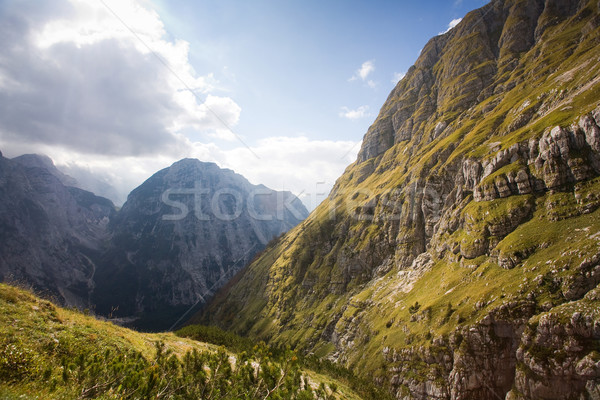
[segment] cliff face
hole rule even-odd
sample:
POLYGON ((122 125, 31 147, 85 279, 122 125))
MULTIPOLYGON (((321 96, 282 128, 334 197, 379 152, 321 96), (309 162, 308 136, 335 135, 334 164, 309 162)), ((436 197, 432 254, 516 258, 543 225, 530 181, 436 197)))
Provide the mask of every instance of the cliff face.
POLYGON ((0 155, 0 281, 9 281, 32 286, 36 289, 55 298, 61 303, 81 307, 89 307, 89 294, 93 286, 93 277, 102 248, 102 244, 109 236, 108 226, 109 220, 115 213, 113 204, 108 200, 77 188, 65 186, 53 173, 55 168, 49 159, 49 164, 26 163, 22 158, 15 161, 4 158, 0 155))
POLYGON ((205 163, 192 159, 184 159, 156 173, 131 193, 123 207, 111 222, 112 240, 103 262, 103 267, 97 271, 95 278, 96 286, 93 299, 99 313, 121 316, 142 315, 152 320, 151 329, 166 329, 180 317, 186 309, 198 302, 202 303, 243 267, 272 239, 299 223, 308 213, 298 198, 289 192, 276 192, 265 187, 252 185, 246 179, 230 170, 223 170, 213 163, 205 163))
POLYGON ((498 0, 468 14, 456 28, 431 40, 403 79, 392 92, 365 136, 357 161, 339 178, 329 197, 305 221, 270 248, 219 295, 201 319, 279 344, 293 344, 309 352, 336 360, 388 387, 400 399, 529 399, 596 398, 600 381, 596 287, 600 282, 598 252, 600 236, 600 66, 600 5, 596 1, 537 0, 498 0))

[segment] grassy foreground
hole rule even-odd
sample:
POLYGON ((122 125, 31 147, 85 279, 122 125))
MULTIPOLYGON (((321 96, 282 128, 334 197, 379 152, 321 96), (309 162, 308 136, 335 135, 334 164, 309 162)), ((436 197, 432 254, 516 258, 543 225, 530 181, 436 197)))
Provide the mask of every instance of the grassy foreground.
MULTIPOLYGON (((275 352, 261 344, 239 351, 183 337, 187 333, 140 333, 105 322, 79 312, 61 308, 22 289, 0 283, 0 399, 215 399, 361 399, 348 386, 319 373, 305 369, 294 352, 287 350, 275 352)), ((198 331, 188 329, 188 336, 198 331)))

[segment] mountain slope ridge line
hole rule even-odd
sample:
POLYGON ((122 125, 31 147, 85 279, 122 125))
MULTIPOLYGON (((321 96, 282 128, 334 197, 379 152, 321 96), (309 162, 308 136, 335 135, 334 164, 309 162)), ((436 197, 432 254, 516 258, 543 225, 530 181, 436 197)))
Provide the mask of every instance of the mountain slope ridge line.
POLYGON ((300 225, 291 230, 216 295, 208 309, 192 320, 213 324, 278 345, 288 343, 308 353, 329 358, 377 381, 400 399, 496 399, 499 394, 512 399, 563 398, 596 395, 600 373, 597 365, 583 375, 575 366, 598 361, 598 350, 591 344, 600 339, 599 314, 591 311, 600 279, 597 236, 600 181, 600 17, 598 2, 555 0, 499 0, 468 14, 452 31, 432 39, 390 95, 365 136, 358 158, 339 178, 328 198, 300 225), (549 342, 543 333, 548 329, 562 333, 549 342), (568 341, 578 342, 577 352, 567 347, 568 341), (580 320, 571 318, 570 311, 585 316, 580 320), (586 334, 574 338, 577 329, 586 334))

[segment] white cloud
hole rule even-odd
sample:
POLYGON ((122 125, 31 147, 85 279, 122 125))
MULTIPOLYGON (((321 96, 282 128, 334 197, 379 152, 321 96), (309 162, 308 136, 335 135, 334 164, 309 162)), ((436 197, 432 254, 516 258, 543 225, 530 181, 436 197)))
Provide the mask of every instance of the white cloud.
MULTIPOLYGON (((8 158, 27 153, 47 154, 60 166, 82 179, 92 179, 112 185, 114 201, 121 203, 129 192, 159 170, 184 157, 191 157, 214 162, 244 175, 253 183, 262 183, 276 190, 287 189, 301 196, 308 208, 312 208, 328 193, 334 182, 356 157, 360 142, 311 140, 306 137, 269 137, 247 148, 233 141, 226 148, 215 139, 232 141, 236 136, 227 127, 237 127, 242 108, 231 98, 214 94, 219 83, 211 73, 198 74, 189 62, 189 43, 169 38, 159 14, 143 6, 147 1, 122 0, 106 1, 110 10, 97 1, 61 0, 42 2, 35 0, 9 2, 0 15, 0 33, 4 44, 0 49, 0 127, 0 149, 8 158), (136 33, 137 37, 113 15, 112 10, 136 33)), ((357 78, 368 84, 368 78, 374 69, 373 61, 368 61, 357 72, 357 78)), ((368 112, 359 108, 356 115, 368 112)))
POLYGON ((374 71, 375 67, 373 61, 367 61, 362 64, 360 69, 357 72, 358 76, 363 80, 364 80, 374 71))
POLYGON ((363 105, 353 110, 348 108, 349 107, 342 107, 340 113, 339 112, 340 117, 347 118, 347 119, 354 120, 370 116, 369 111, 368 113, 369 107, 368 105, 363 105))
POLYGON ((204 103, 197 104, 195 96, 190 91, 181 91, 176 94, 182 104, 186 104, 189 112, 180 114, 173 124, 173 131, 179 131, 188 128, 192 128, 199 132, 203 132, 212 137, 216 137, 225 140, 232 141, 236 139, 235 135, 232 130, 234 126, 238 123, 241 111, 241 107, 230 98, 211 95, 207 95, 204 103))
POLYGON ((350 163, 356 160, 360 143, 348 141, 312 140, 305 137, 273 137, 262 140, 255 146, 251 147, 253 153, 257 154, 261 158, 258 159, 246 149, 241 147, 223 153, 223 159, 221 165, 241 173, 253 183, 262 183, 275 190, 289 190, 299 196, 309 210, 317 206, 328 194, 336 180, 350 163))
POLYGON ((11 106, 0 108, 0 139, 7 148, 24 142, 36 146, 60 146, 82 153, 127 156, 163 153, 177 154, 185 144, 183 132, 195 131, 213 137, 231 140, 235 137, 228 129, 238 124, 241 108, 233 99, 212 94, 218 83, 212 74, 198 75, 188 61, 189 44, 182 40, 169 39, 159 15, 134 0, 105 0, 101 2, 81 0, 59 0, 41 6, 39 1, 25 0, 5 8, 0 16, 0 34, 6 41, 0 52, 0 103, 11 106))
POLYGON ((374 72, 375 68, 374 61, 370 60, 364 62, 359 69, 356 70, 354 74, 348 81, 355 81, 360 79, 361 81, 365 82, 365 84, 371 88, 374 88, 376 85, 376 81, 366 79, 374 72))
POLYGON ((405 72, 394 72, 393 75, 393 79, 392 77, 391 81, 394 85, 398 83, 399 81, 403 79, 406 74, 405 72))
MULTIPOLYGON (((248 178, 253 184, 262 183, 275 190, 289 190, 299 196, 309 210, 313 209, 318 203, 324 199, 337 179, 351 162, 355 161, 359 148, 359 142, 347 141, 312 140, 304 136, 297 137, 270 137, 259 141, 257 145, 251 146, 252 154, 248 149, 241 147, 220 153, 221 160, 216 160, 220 165, 232 169, 248 178), (258 160, 252 153, 257 154, 258 160)), ((201 146, 195 154, 202 156, 206 154, 206 150, 201 146)))
POLYGON ((444 34, 448 32, 461 22, 462 18, 458 18, 450 21, 446 30, 442 32, 437 33, 439 34, 444 34))
MULTIPOLYGON (((47 48, 58 43, 71 42, 76 44, 79 48, 86 45, 92 45, 110 39, 128 40, 132 35, 127 26, 132 29, 144 42, 153 43, 160 41, 165 32, 163 24, 156 12, 144 8, 139 4, 133 1, 106 0, 94 2, 82 0, 70 0, 71 12, 59 18, 54 19, 45 24, 41 29, 35 33, 36 41, 40 47, 47 48), (127 22, 126 27, 119 19, 127 22)), ((139 41, 138 50, 145 52, 150 51, 139 41)))
POLYGON ((452 29, 453 28, 459 24, 462 20, 462 18, 456 18, 458 19, 453 19, 448 25, 448 30, 452 29))

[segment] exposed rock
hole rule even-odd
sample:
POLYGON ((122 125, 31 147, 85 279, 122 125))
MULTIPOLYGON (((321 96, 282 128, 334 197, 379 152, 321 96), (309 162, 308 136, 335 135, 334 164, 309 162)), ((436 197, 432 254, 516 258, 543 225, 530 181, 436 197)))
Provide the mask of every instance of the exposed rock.
POLYGON ((298 199, 289 192, 275 192, 263 186, 255 186, 231 171, 219 169, 216 165, 195 160, 183 160, 156 174, 131 194, 128 201, 118 213, 111 201, 75 187, 65 186, 76 182, 56 169, 50 159, 44 156, 28 155, 11 160, 0 158, 0 281, 9 281, 31 286, 66 305, 92 309, 105 315, 129 317, 143 311, 155 312, 152 322, 143 327, 148 329, 167 328, 181 315, 168 307, 188 307, 212 294, 240 269, 274 237, 291 228, 306 216, 307 211, 298 199))
POLYGON ((63 173, 56 168, 53 161, 48 156, 35 154, 26 154, 13 158, 12 160, 24 166, 28 167, 37 168, 41 168, 46 170, 58 179, 62 184, 66 186, 79 187, 77 180, 63 173))
POLYGON ((73 187, 67 187, 61 182, 52 162, 36 156, 21 158, 19 162, 0 157, 0 280, 25 285, 54 298, 62 304, 83 308, 90 307, 89 294, 94 285, 93 277, 103 250, 103 243, 109 238, 108 221, 115 213, 114 205, 109 200, 73 187))
POLYGON ((276 192, 265 187, 252 185, 246 179, 230 170, 223 170, 213 163, 205 163, 192 159, 184 159, 156 173, 129 195, 127 201, 119 212, 111 221, 113 239, 102 266, 96 273, 93 300, 98 312, 105 315, 128 316, 143 313, 153 319, 151 329, 167 328, 189 307, 208 298, 252 259, 270 240, 294 226, 307 216, 307 211, 300 201, 289 192, 276 192), (155 317, 174 307, 181 312, 172 311, 170 316, 155 317))
POLYGON ((570 276, 562 282, 562 293, 567 300, 571 301, 580 299, 599 284, 600 284, 600 255, 597 255, 590 260, 585 260, 577 267, 577 273, 570 276))
MULTIPOLYGON (((598 173, 598 155, 593 149, 595 137, 594 133, 584 136, 577 126, 564 128, 558 126, 546 131, 540 140, 531 140, 527 143, 519 144, 498 152, 481 166, 472 160, 465 160, 463 167, 464 180, 469 187, 473 187, 475 201, 488 201, 513 195, 526 194, 551 190, 562 189, 577 182, 586 180, 598 173), (496 176, 491 182, 486 178, 502 168, 517 161, 523 165, 518 170, 496 176), (528 165, 534 169, 534 173, 524 166, 528 165)), ((585 115, 580 118, 579 126, 585 126, 584 131, 593 132, 600 129, 589 115, 585 115)), ((600 106, 594 112, 600 112, 600 106)))
POLYGON ((577 302, 567 304, 540 316, 535 322, 530 322, 521 339, 521 343, 516 353, 518 365, 515 380, 515 387, 512 392, 516 398, 539 399, 595 398, 600 387, 600 354, 595 350, 590 349, 587 343, 600 341, 600 315, 596 306, 584 299, 577 302))

